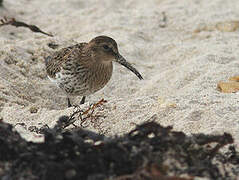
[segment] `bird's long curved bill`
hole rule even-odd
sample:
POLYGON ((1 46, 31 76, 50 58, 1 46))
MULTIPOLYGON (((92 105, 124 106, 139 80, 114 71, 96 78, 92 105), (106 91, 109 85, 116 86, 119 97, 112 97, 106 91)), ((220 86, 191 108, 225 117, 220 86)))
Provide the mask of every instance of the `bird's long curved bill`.
POLYGON ((131 71, 141 80, 143 79, 143 78, 139 72, 129 63, 126 61, 124 57, 119 54, 118 54, 116 58, 116 62, 117 62, 125 67, 131 71))

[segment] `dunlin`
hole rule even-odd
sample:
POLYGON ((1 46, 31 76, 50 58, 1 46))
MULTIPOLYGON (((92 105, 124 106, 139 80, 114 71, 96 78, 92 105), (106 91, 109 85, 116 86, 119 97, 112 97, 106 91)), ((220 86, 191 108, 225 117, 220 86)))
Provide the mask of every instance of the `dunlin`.
POLYGON ((71 107, 70 97, 73 96, 83 96, 83 97, 80 103, 83 104, 86 96, 92 94, 101 89, 105 86, 110 79, 112 75, 113 66, 112 61, 114 61, 124 66, 134 73, 139 79, 143 79, 140 73, 129 63, 125 59, 118 51, 117 44, 115 40, 109 37, 105 36, 98 36, 93 39, 88 43, 80 43, 60 50, 56 52, 51 56, 49 56, 45 59, 46 71, 49 78, 52 81, 60 88, 64 91, 67 96, 68 107, 71 107))

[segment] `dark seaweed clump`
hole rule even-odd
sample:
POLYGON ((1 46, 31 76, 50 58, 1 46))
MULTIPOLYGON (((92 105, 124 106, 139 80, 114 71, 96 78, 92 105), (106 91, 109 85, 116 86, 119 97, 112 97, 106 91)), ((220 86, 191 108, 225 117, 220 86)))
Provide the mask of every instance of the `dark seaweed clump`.
POLYGON ((151 121, 138 126, 132 131, 120 137, 107 138, 103 136, 82 129, 68 130, 61 129, 58 127, 44 130, 45 138, 45 143, 34 143, 25 141, 16 131, 14 131, 12 125, 0 121, 0 179, 9 180, 17 180, 21 179, 28 180, 51 180, 55 179, 60 180, 99 180, 103 179, 126 180, 146 180, 150 179, 173 180, 181 180, 194 179, 195 176, 204 177, 215 180, 225 179, 232 180, 239 176, 239 154, 234 145, 224 146, 233 143, 231 135, 226 133, 217 136, 200 134, 187 136, 182 132, 173 131, 171 127, 162 127, 161 125, 151 121), (223 147, 223 151, 219 150, 223 147))

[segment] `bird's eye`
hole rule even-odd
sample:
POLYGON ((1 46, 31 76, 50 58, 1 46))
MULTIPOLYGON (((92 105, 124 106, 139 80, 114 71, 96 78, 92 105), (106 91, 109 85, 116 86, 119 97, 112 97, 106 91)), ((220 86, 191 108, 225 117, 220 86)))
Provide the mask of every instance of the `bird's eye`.
POLYGON ((108 45, 103 45, 103 47, 105 50, 109 50, 110 49, 108 45))

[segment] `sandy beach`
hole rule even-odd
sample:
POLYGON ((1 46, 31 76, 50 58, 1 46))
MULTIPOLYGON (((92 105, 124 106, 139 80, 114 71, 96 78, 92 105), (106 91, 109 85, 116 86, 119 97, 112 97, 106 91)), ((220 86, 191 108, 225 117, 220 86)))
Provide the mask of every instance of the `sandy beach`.
MULTIPOLYGON (((239 4, 237 0, 226 1, 220 0, 209 1, 205 0, 147 0, 97 1, 61 0, 38 1, 22 0, 17 1, 11 0, 6 0, 0 10, 0 17, 4 16, 28 23, 36 25, 44 31, 53 34, 55 37, 49 37, 39 33, 34 33, 25 28, 9 26, 0 26, 0 116, 3 121, 13 124, 25 123, 27 128, 17 125, 16 129, 29 141, 42 141, 43 138, 28 130, 29 126, 41 126, 46 124, 52 128, 61 115, 70 115, 75 108, 67 108, 66 96, 55 85, 51 83, 47 77, 44 64, 45 57, 62 48, 81 42, 87 42, 98 35, 108 35, 117 41, 120 53, 137 68, 144 78, 141 82, 136 76, 122 66, 115 64, 112 78, 105 88, 86 98, 86 106, 103 98, 108 101, 98 111, 104 115, 97 128, 91 125, 86 128, 107 136, 118 135, 128 132, 138 124, 149 120, 154 116, 161 125, 171 125, 175 130, 190 134, 198 133, 215 134, 231 133, 235 139, 235 143, 239 146, 239 98, 238 93, 222 93, 217 88, 217 84, 221 81, 227 81, 230 77, 238 75, 239 65, 238 61, 239 55, 239 4), (57 49, 52 49, 48 44, 58 44, 57 49)), ((74 103, 78 105, 82 97, 77 97, 74 103)))

